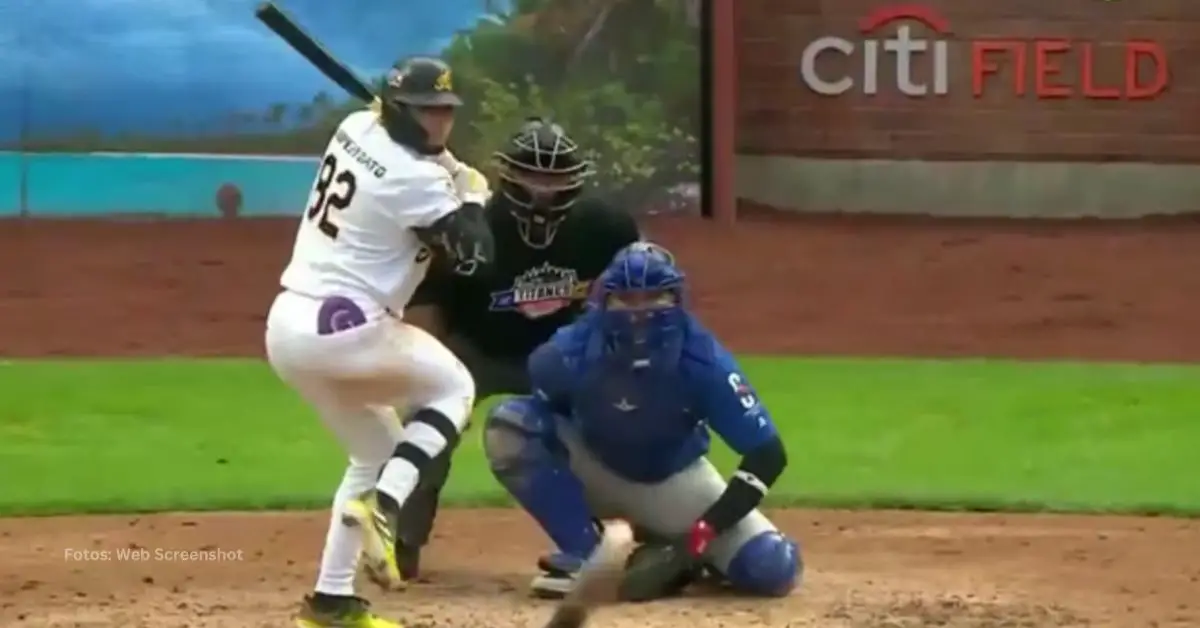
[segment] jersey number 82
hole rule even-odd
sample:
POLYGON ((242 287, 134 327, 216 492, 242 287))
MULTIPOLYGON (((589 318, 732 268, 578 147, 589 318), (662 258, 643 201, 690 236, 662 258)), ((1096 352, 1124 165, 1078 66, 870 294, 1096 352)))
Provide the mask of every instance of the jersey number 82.
POLYGON ((322 162, 311 194, 312 202, 306 212, 307 220, 316 220, 317 228, 330 239, 336 239, 340 229, 330 217, 330 210, 342 211, 350 205, 357 190, 357 179, 351 170, 339 170, 337 156, 327 153, 322 162))

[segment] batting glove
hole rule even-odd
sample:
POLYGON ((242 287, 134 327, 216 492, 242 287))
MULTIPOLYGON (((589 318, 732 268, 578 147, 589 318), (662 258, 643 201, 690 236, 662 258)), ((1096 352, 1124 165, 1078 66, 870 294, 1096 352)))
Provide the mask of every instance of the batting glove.
POLYGON ((489 183, 484 175, 476 169, 458 160, 451 150, 445 149, 435 158, 436 162, 444 168, 451 174, 457 194, 464 203, 473 203, 485 205, 491 196, 489 183))
POLYGON ((453 173, 453 181, 458 196, 463 203, 473 203, 485 206, 492 196, 488 180, 481 172, 465 164, 461 164, 457 172, 453 173))

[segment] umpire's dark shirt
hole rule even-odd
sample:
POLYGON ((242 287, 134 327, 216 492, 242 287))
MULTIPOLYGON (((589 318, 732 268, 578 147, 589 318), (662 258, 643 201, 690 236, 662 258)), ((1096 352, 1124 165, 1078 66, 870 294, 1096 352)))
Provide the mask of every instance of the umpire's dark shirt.
POLYGON ((517 224, 503 196, 497 194, 488 208, 488 219, 496 241, 496 259, 487 273, 470 277, 456 275, 441 267, 433 267, 414 295, 410 305, 436 304, 442 310, 448 333, 458 341, 468 341, 473 349, 493 358, 523 362, 529 353, 552 335, 555 330, 573 320, 581 311, 591 282, 597 278, 618 250, 639 238, 638 226, 630 214, 594 200, 584 198, 570 209, 551 245, 542 249, 530 248, 520 237, 517 224))

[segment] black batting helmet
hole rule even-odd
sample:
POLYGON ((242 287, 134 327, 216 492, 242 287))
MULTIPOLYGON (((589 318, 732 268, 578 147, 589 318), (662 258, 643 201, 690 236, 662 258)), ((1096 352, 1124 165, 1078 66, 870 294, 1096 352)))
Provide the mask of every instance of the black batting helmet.
POLYGON ((434 107, 446 107, 457 108, 464 103, 454 90, 452 70, 448 64, 434 57, 412 57, 396 63, 387 75, 380 95, 383 105, 381 114, 385 126, 395 141, 426 154, 439 154, 445 147, 430 145, 428 135, 414 117, 411 108, 434 107))
POLYGON ((521 236, 530 247, 543 248, 551 243, 568 209, 574 204, 582 192, 587 178, 594 173, 592 162, 584 157, 580 148, 565 132, 561 126, 541 118, 531 118, 510 138, 507 148, 493 154, 499 164, 500 189, 511 205, 511 211, 517 219, 521 236))

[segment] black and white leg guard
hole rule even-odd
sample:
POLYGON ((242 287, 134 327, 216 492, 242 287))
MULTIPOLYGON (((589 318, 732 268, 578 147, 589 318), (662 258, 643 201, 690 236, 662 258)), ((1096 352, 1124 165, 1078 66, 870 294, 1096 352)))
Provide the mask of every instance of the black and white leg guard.
POLYGON ((377 484, 381 505, 394 508, 398 511, 415 489, 422 471, 444 450, 453 450, 461 437, 461 432, 467 422, 463 420, 461 426, 441 412, 431 408, 424 408, 415 412, 406 425, 400 442, 396 447, 391 458, 387 461, 377 484), (393 503, 387 504, 389 498, 393 503))

